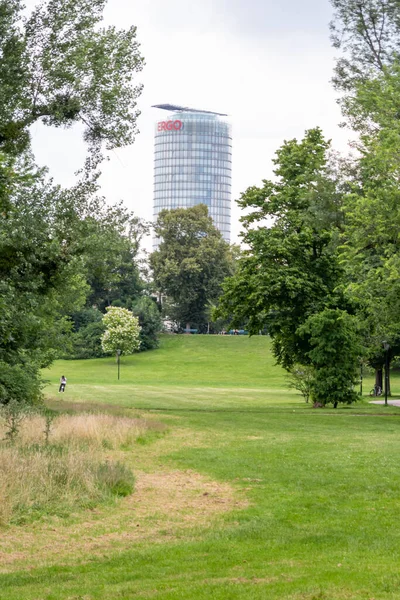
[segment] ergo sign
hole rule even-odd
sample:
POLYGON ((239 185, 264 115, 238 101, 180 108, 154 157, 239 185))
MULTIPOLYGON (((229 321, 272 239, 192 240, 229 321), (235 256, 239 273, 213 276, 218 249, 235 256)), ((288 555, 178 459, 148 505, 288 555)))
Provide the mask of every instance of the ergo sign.
POLYGON ((158 131, 178 131, 182 129, 183 125, 182 121, 178 120, 174 120, 176 121, 166 121, 158 122, 158 131))

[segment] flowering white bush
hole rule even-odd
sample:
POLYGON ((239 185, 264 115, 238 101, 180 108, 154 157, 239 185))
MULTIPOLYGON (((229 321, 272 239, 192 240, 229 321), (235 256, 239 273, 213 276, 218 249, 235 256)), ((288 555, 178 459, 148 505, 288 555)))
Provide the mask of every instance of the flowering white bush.
POLYGON ((139 348, 140 344, 139 337, 141 328, 139 324, 138 318, 133 315, 131 311, 123 308, 110 306, 106 308, 107 312, 103 317, 103 321, 107 329, 101 337, 101 343, 103 351, 107 353, 116 353, 117 350, 121 350, 121 353, 130 354, 139 348))

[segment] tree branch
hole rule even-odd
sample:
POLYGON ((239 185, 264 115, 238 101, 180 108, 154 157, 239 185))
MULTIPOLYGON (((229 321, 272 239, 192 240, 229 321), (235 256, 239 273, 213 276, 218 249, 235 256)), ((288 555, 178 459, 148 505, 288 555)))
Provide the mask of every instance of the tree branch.
POLYGON ((359 13, 359 17, 364 29, 365 35, 362 34, 377 62, 379 69, 383 71, 384 65, 380 57, 379 52, 377 52, 373 42, 371 38, 365 18, 363 11, 363 7, 361 3, 358 4, 359 13))

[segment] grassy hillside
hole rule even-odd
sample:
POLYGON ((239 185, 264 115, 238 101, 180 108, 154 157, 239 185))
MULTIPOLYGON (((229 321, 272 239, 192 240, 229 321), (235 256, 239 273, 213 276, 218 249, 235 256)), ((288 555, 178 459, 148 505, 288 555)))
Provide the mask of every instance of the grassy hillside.
MULTIPOLYGON (((98 402, 136 408, 195 409, 233 409, 254 410, 294 407, 306 408, 300 395, 289 388, 286 372, 276 364, 271 352, 271 340, 264 336, 208 336, 164 335, 161 340, 160 348, 154 351, 121 357, 120 380, 117 380, 117 365, 114 357, 102 359, 74 361, 56 361, 52 367, 43 372, 49 383, 45 391, 48 398, 87 402, 98 402), (58 382, 63 373, 68 379, 66 394, 58 394, 58 382)), ((367 395, 374 381, 370 376, 364 379, 364 391, 367 395)), ((393 376, 392 387, 394 395, 400 392, 400 380, 393 376)))
MULTIPOLYGON (((269 338, 262 336, 250 338, 246 336, 207 336, 163 335, 159 350, 121 357, 121 381, 128 384, 147 385, 157 384, 176 385, 228 386, 235 385, 242 387, 250 385, 254 387, 274 387, 282 384, 283 370, 274 366, 275 361, 271 355, 269 338)), ((73 368, 74 378, 81 383, 107 383, 118 378, 115 357, 102 359, 77 361, 57 361, 48 373, 50 379, 58 380, 63 371, 68 372, 73 368)))
POLYGON ((285 371, 276 365, 271 353, 269 337, 259 336, 251 338, 243 336, 201 336, 167 335, 162 337, 160 346, 158 350, 121 358, 120 381, 117 380, 117 366, 115 358, 80 361, 57 361, 44 375, 50 383, 46 390, 47 396, 60 398, 58 391, 58 382, 61 375, 65 374, 68 380, 67 391, 63 399, 116 403, 120 405, 142 408, 197 408, 240 407, 255 408, 264 405, 266 400, 271 403, 296 402, 301 400, 288 388, 285 371))

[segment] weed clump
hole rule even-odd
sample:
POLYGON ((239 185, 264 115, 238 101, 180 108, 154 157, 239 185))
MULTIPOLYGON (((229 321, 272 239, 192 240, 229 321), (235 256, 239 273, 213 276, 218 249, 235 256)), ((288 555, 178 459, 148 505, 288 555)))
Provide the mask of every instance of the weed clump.
POLYGON ((120 462, 114 463, 110 463, 107 461, 99 466, 97 476, 99 482, 103 485, 105 489, 110 491, 112 495, 123 497, 130 495, 133 492, 135 480, 132 471, 120 462))

